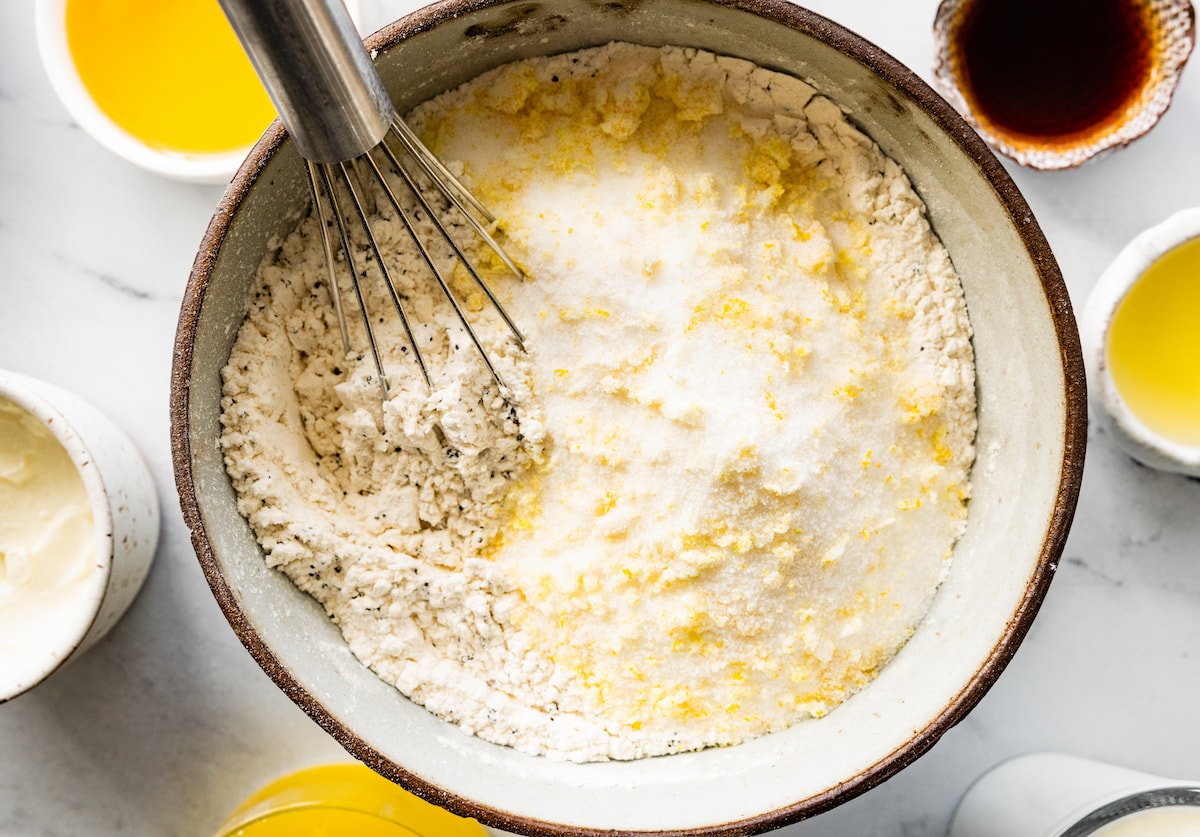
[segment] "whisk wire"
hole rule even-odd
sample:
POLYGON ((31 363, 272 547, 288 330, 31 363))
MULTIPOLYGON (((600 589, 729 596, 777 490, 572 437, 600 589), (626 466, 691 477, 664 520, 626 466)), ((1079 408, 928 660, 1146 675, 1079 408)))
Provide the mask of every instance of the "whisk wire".
MULTIPOLYGON (((351 240, 348 212, 338 194, 344 194, 366 239, 370 260, 376 265, 427 386, 432 388, 431 376, 400 292, 370 222, 368 204, 374 191, 367 185, 370 178, 390 204, 500 390, 506 386, 451 287, 448 278, 419 232, 417 222, 390 182, 398 177, 412 198, 511 331, 519 347, 524 348, 523 334, 439 217, 421 186, 385 140, 363 155, 341 163, 307 163, 310 190, 322 237, 330 279, 330 288, 346 352, 352 350, 341 294, 326 204, 332 216, 373 359, 385 397, 390 393, 389 381, 383 365, 371 312, 368 308, 361 282, 369 274, 369 266, 359 264, 351 240), (389 178, 373 155, 377 151, 385 157, 393 178, 389 178)), ((500 257, 519 276, 523 275, 453 193, 452 184, 443 183, 436 175, 442 172, 453 177, 434 157, 437 167, 429 167, 415 154, 410 154, 440 191, 500 257)), ((406 151, 410 146, 401 139, 406 151)))
MULTIPOLYGON (((443 271, 439 266, 418 232, 414 219, 398 198, 374 159, 369 154, 361 158, 373 170, 384 193, 400 218, 407 232, 471 340, 498 386, 504 390, 504 383, 483 346, 475 330, 467 318, 443 271)), ((380 145, 392 162, 396 164, 398 172, 429 219, 452 249, 459 260, 481 286, 487 290, 486 286, 470 264, 410 176, 385 146, 380 145)), ((507 323, 512 323, 497 302, 497 307, 507 323)), ((514 332, 520 341, 520 336, 513 325, 514 332)))
POLYGON ((330 291, 341 334, 344 349, 347 354, 351 351, 351 344, 341 297, 340 287, 335 266, 333 244, 329 231, 330 220, 327 215, 325 201, 321 200, 317 182, 316 163, 306 160, 309 190, 321 236, 328 276, 330 291))
POLYGON ((517 277, 524 275, 486 229, 497 221, 400 118, 343 3, 338 0, 218 0, 304 159, 329 271, 329 286, 347 354, 353 350, 341 293, 349 291, 337 281, 335 241, 328 228, 334 224, 385 397, 389 387, 378 346, 372 314, 368 311, 361 282, 369 276, 372 257, 377 265, 428 387, 430 376, 401 296, 368 220, 381 186, 400 216, 407 230, 502 391, 503 385, 489 357, 401 201, 397 199, 372 155, 382 148, 395 172, 400 174, 408 189, 524 348, 524 337, 434 213, 421 190, 435 187, 517 277), (422 171, 421 186, 387 143, 390 137, 422 171), (347 218, 354 214, 370 249, 355 251, 347 218), (353 207, 353 213, 343 207, 344 196, 353 207))
MULTIPOLYGON (((391 127, 396 137, 432 180, 437 183, 443 184, 442 191, 453 200, 448 191, 455 192, 460 201, 470 205, 474 212, 487 224, 495 223, 496 218, 423 143, 412 129, 398 115, 392 114, 391 127)), ((463 206, 458 207, 467 214, 463 206)))
MULTIPOLYGON (((389 296, 397 313, 427 387, 432 387, 431 378, 402 298, 391 274, 368 218, 365 195, 355 183, 345 162, 335 164, 340 176, 340 181, 349 197, 389 296)), ((389 391, 389 383, 378 350, 371 317, 366 306, 359 278, 367 275, 366 265, 360 271, 353 257, 344 215, 339 215, 342 225, 343 246, 355 291, 360 307, 374 359, 386 397, 389 391)))
MULTIPOLYGON (((479 236, 496 254, 510 271, 519 278, 524 278, 524 273, 511 259, 484 225, 494 224, 496 219, 455 176, 421 141, 400 117, 394 115, 392 119, 392 129, 389 135, 394 135, 404 147, 409 156, 414 159, 432 182, 463 216, 479 236), (482 224, 476 214, 485 220, 482 224)), ((386 137, 381 147, 387 148, 386 137)), ((492 297, 493 304, 497 304, 492 297)))
MULTIPOLYGON (((453 236, 446 228, 407 169, 403 166, 391 148, 385 143, 381 143, 379 148, 391 163, 393 171, 403 180, 407 188, 424 210, 430 221, 452 250, 457 260, 464 268, 477 286, 486 296, 510 330, 520 347, 524 350, 524 336, 487 283, 464 253, 453 236)), ((501 247, 479 227, 475 229, 507 265, 512 264, 501 247)), ((372 159, 371 161, 394 207, 406 217, 382 174, 372 159)), ((474 220, 462 207, 455 205, 460 213, 470 221, 474 220)), ((459 315, 464 326, 470 331, 471 327, 460 311, 459 315)), ((513 264, 511 270, 520 278, 524 274, 513 264)), ((453 296, 447 287, 443 289, 453 301, 453 296)), ((415 233, 410 226, 410 233, 415 233)), ((437 270, 430 264, 436 274, 437 270)))
MULTIPOLYGON (((321 194, 328 202, 339 236, 353 291, 357 299, 358 309, 364 325, 371 353, 385 398, 389 395, 389 384, 371 322, 371 318, 358 278, 358 268, 353 258, 345 212, 338 199, 335 187, 335 175, 330 173, 334 165, 340 167, 344 164, 326 164, 309 162, 308 171, 327 259, 331 284, 330 293, 333 298, 343 340, 344 349, 348 355, 352 350, 344 309, 340 301, 341 296, 327 223, 327 219, 322 208, 321 194), (319 178, 322 189, 316 187, 319 178)), ((345 178, 345 171, 340 169, 340 174, 345 178)), ((347 181, 344 188, 350 189, 347 181)))

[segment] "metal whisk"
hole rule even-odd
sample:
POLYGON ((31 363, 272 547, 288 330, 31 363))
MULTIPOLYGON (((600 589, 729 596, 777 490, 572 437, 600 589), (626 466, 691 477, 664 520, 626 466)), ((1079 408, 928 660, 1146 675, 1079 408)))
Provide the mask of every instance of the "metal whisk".
POLYGON ((390 203, 500 388, 505 386, 439 266, 417 230, 416 221, 396 192, 397 185, 417 204, 510 329, 520 347, 525 348, 521 332, 439 218, 425 191, 442 196, 517 277, 523 274, 486 229, 496 220, 422 143, 398 115, 341 0, 219 0, 306 164, 313 204, 323 240, 332 296, 346 352, 352 351, 335 263, 335 247, 341 247, 385 397, 390 389, 359 278, 367 276, 367 266, 356 264, 349 225, 360 224, 374 263, 393 303, 426 384, 431 386, 430 372, 413 332, 412 323, 368 219, 371 195, 381 193, 390 203))

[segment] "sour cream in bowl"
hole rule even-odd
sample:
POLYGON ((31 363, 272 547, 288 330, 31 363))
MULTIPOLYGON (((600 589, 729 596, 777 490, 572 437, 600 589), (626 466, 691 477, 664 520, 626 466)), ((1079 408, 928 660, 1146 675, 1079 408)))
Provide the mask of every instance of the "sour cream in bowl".
POLYGON ((155 552, 159 528, 159 509, 154 484, 134 445, 112 421, 74 394, 16 373, 0 371, 0 704, 30 690, 84 652, 108 632, 130 606, 145 578, 155 552))

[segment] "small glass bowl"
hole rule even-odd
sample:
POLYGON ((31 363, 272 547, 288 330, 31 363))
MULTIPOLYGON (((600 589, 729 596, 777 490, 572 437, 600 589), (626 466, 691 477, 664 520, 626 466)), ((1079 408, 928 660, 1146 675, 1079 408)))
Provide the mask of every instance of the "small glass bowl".
POLYGON ((360 763, 336 763, 305 768, 276 779, 247 798, 229 815, 218 830, 216 837, 265 837, 285 834, 291 837, 313 837, 329 834, 371 835, 375 837, 487 837, 488 832, 474 820, 461 818, 409 793, 360 763))

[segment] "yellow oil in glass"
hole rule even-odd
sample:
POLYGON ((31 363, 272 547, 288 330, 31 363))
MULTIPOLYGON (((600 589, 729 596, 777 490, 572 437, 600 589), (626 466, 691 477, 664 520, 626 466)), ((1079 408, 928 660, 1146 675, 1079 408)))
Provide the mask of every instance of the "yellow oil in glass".
POLYGON ((426 837, 404 827, 374 816, 351 810, 324 808, 314 808, 276 813, 252 822, 230 833, 229 837, 426 837))
POLYGON ((237 151, 254 143, 275 116, 275 110, 216 0, 66 0, 66 23, 68 47, 82 82, 99 108, 117 125, 152 148, 185 154, 205 154, 237 151))
POLYGON ((1125 404, 1150 430, 1182 445, 1200 446, 1200 239, 1194 239, 1169 251, 1153 263, 1134 284, 1115 311, 1108 333, 1106 352, 1108 365, 1117 390, 1125 404))
POLYGON ((262 788, 243 802, 218 833, 218 837, 486 837, 486 832, 476 821, 459 817, 411 794, 361 764, 346 763, 310 767, 282 777, 262 788))

